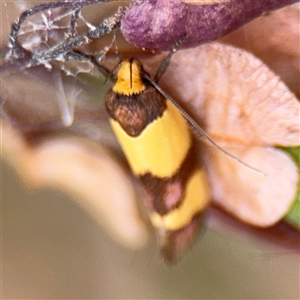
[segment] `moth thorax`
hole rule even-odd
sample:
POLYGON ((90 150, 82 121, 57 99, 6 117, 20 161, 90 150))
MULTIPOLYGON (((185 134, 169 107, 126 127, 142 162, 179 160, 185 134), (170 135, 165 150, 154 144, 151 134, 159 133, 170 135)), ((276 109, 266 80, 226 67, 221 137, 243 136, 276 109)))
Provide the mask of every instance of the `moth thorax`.
POLYGON ((129 96, 141 93, 146 87, 142 80, 141 75, 141 65, 139 61, 137 60, 132 60, 124 59, 121 63, 118 69, 117 74, 117 79, 115 84, 113 87, 113 92, 124 95, 129 96))

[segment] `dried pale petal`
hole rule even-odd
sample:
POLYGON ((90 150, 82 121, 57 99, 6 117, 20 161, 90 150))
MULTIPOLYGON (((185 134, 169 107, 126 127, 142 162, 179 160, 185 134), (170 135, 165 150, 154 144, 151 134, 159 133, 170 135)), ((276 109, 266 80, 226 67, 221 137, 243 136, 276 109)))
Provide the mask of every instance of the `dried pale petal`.
POLYGON ((300 4, 298 3, 269 13, 253 21, 239 29, 221 39, 222 42, 229 43, 252 53, 263 61, 287 84, 289 88, 299 96, 300 96, 300 86, 299 82, 300 76, 300 47, 299 49, 300 37, 299 23, 300 17, 300 4))
MULTIPOLYGON (((270 145, 295 146, 300 144, 300 123, 299 119, 300 105, 296 97, 276 75, 262 62, 249 53, 240 49, 216 43, 211 43, 197 48, 179 51, 175 54, 171 64, 162 80, 161 84, 177 101, 182 102, 195 118, 206 128, 207 132, 217 140, 232 143, 247 145, 270 145)), ((151 62, 152 68, 155 63, 151 62)))
POLYGON ((28 146, 18 134, 2 124, 2 143, 3 141, 2 155, 12 161, 18 171, 24 180, 30 186, 38 187, 49 186, 53 186, 68 192, 71 194, 81 207, 85 209, 95 220, 105 226, 114 238, 128 247, 135 248, 141 247, 145 244, 147 237, 145 226, 139 215, 139 213, 134 201, 135 197, 135 193, 129 178, 122 169, 115 161, 113 157, 102 148, 97 145, 78 139, 49 139, 35 147, 28 146))
POLYGON ((264 227, 272 225, 285 216, 288 211, 291 207, 295 199, 297 189, 298 177, 298 172, 297 167, 292 159, 285 153, 274 148, 252 147, 238 150, 235 148, 230 148, 230 152, 234 154, 251 165, 257 167, 262 173, 255 172, 236 162, 224 157, 224 155, 215 150, 210 149, 209 154, 209 167, 208 169, 210 182, 212 183, 213 197, 216 203, 234 215, 246 222, 254 225, 264 227))

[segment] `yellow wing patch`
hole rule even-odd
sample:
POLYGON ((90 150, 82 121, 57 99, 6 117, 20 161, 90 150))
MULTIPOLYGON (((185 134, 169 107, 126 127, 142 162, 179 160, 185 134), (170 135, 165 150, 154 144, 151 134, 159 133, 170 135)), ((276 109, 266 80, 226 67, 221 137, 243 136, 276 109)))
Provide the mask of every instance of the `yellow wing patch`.
POLYGON ((135 137, 129 136, 121 127, 118 122, 111 119, 111 125, 119 141, 129 163, 133 171, 136 175, 141 176, 148 172, 157 177, 161 178, 173 176, 178 170, 182 164, 191 146, 191 133, 187 122, 175 106, 167 99, 167 108, 161 117, 149 124, 139 136, 135 137))
POLYGON ((209 186, 204 170, 197 170, 191 177, 187 183, 185 194, 184 198, 181 205, 176 209, 171 211, 167 214, 163 216, 157 213, 152 213, 150 217, 152 225, 156 227, 174 231, 183 228, 188 225, 196 214, 204 210, 205 207, 209 204, 210 196, 210 190, 209 186))

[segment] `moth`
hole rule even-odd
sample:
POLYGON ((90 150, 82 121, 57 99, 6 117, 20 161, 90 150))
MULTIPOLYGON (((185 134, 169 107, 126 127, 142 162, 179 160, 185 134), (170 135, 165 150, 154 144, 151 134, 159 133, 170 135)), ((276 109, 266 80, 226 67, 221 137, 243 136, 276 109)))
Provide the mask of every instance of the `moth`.
POLYGON ((105 101, 107 111, 110 117, 110 122, 134 174, 141 180, 145 190, 147 205, 150 211, 150 219, 152 224, 158 232, 161 245, 161 252, 167 263, 173 263, 179 259, 195 239, 200 228, 202 212, 208 204, 210 197, 209 188, 205 173, 198 160, 198 156, 194 137, 187 121, 171 101, 163 96, 143 75, 145 73, 140 62, 135 59, 123 59, 118 66, 116 72, 116 80, 112 89, 108 91, 105 101))

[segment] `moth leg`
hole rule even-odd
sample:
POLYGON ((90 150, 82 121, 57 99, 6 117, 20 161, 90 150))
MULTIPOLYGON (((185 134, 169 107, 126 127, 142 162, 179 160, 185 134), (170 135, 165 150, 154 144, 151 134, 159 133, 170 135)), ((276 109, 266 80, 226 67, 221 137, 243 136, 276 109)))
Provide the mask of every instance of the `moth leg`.
POLYGON ((154 78, 155 83, 156 82, 160 82, 159 81, 164 74, 168 67, 170 63, 170 61, 173 55, 179 48, 185 40, 186 38, 185 34, 184 36, 180 38, 174 46, 173 46, 168 55, 162 62, 154 78))

